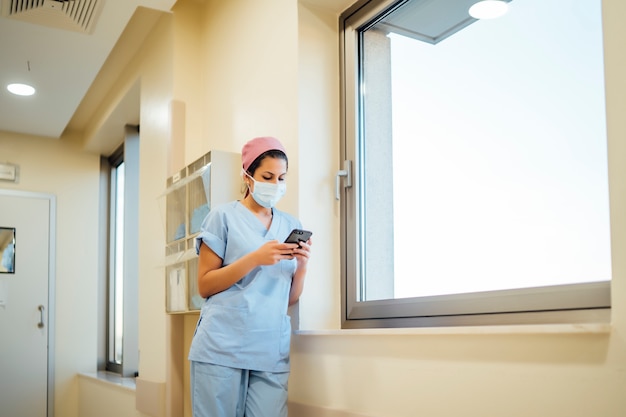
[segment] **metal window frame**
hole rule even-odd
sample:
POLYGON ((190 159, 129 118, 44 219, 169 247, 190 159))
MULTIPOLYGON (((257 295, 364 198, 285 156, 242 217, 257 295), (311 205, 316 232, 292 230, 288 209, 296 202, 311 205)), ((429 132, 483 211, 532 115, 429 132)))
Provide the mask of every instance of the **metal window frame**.
POLYGON ((408 0, 363 0, 357 2, 340 16, 341 127, 340 161, 351 161, 354 168, 352 187, 344 189, 341 198, 340 222, 341 262, 341 318, 342 328, 367 328, 531 324, 576 323, 610 322, 611 292, 610 282, 558 285, 554 286, 400 299, 390 299, 359 302, 361 268, 359 257, 361 240, 361 211, 362 196, 360 175, 365 175, 360 161, 361 151, 357 138, 362 128, 362 121, 359 94, 360 70, 359 31, 372 25, 374 21, 408 0))

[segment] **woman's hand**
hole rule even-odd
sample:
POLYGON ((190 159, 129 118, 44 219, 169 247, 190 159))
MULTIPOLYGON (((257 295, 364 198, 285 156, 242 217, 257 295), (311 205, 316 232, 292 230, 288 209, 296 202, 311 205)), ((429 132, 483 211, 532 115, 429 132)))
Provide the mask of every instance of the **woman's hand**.
POLYGON ((254 253, 256 261, 259 265, 273 265, 284 259, 292 259, 297 256, 298 244, 284 243, 274 240, 267 242, 257 249, 254 253))
POLYGON ((297 260, 298 268, 306 268, 306 266, 310 257, 312 242, 311 238, 306 242, 300 242, 300 245, 295 247, 292 252, 294 256, 295 256, 297 260))

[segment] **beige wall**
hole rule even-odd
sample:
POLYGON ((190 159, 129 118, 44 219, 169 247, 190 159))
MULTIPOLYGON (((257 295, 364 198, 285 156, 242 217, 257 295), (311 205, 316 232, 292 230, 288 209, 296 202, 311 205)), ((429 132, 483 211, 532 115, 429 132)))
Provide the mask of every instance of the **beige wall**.
MULTIPOLYGON (((253 137, 263 135, 274 135, 282 140, 292 159, 297 160, 298 150, 297 87, 298 40, 297 35, 297 4, 296 0, 232 1, 207 0, 204 12, 201 37, 202 49, 198 62, 203 64, 203 138, 188 138, 187 157, 191 159, 209 149, 217 149, 239 152, 243 144, 253 137)), ((298 191, 295 187, 289 190, 283 209, 295 210, 298 191)), ((297 173, 297 169, 290 173, 290 181, 297 173)))
POLYGON ((300 329, 338 329, 340 325, 340 292, 339 273, 340 269, 339 224, 339 201, 335 200, 335 175, 342 167, 339 162, 339 82, 338 15, 301 2, 298 17, 299 56, 298 69, 298 123, 301 158, 293 165, 301 173, 298 178, 300 217, 302 224, 314 232, 312 239, 314 243, 313 251, 314 261, 310 263, 305 290, 299 304, 300 329))
MULTIPOLYGON (((334 176, 339 167, 338 10, 323 9, 293 0, 205 0, 179 0, 172 15, 162 17, 136 58, 112 88, 111 100, 96 117, 104 118, 119 98, 139 82, 141 102, 139 313, 140 376, 146 382, 166 385, 163 415, 189 415, 188 393, 181 390, 188 381, 186 352, 195 317, 174 317, 164 314, 162 194, 166 177, 212 148, 236 152, 247 139, 260 134, 274 134, 284 141, 290 153, 289 192, 281 207, 297 215, 314 231, 314 256, 299 310, 301 333, 294 337, 290 399, 299 417, 365 415, 374 417, 465 416, 620 417, 626 415, 626 262, 626 151, 625 147, 626 81, 626 28, 621 23, 626 14, 626 5, 620 0, 604 0, 613 246, 613 321, 611 331, 595 332, 573 327, 484 329, 369 332, 339 331, 339 207, 334 198, 334 176), (177 110, 172 120, 172 102, 177 110)), ((58 194, 56 416, 93 417, 112 410, 119 417, 139 416, 127 391, 75 377, 79 373, 96 370, 96 307, 91 297, 96 291, 97 241, 98 158, 49 139, 26 143, 6 134, 0 135, 2 159, 21 164, 22 181, 14 188, 58 194), (88 244, 76 245, 76 236, 82 237, 88 244)))
MULTIPOLYGON (((87 417, 141 417, 143 414, 137 411, 135 405, 135 393, 131 388, 120 386, 113 386, 106 382, 91 378, 79 376, 79 394, 80 401, 78 407, 78 414, 72 414, 87 417)), ((56 416, 63 415, 57 412, 56 416)))
POLYGON ((5 189, 51 194, 56 196, 56 274, 55 320, 52 329, 55 334, 54 353, 55 407, 57 416, 76 416, 78 386, 76 379, 77 373, 95 371, 97 350, 97 283, 98 261, 97 254, 99 179, 100 156, 86 153, 74 147, 50 138, 27 137, 6 133, 0 133, 0 159, 19 165, 19 182, 15 184, 3 182, 0 186, 5 189))

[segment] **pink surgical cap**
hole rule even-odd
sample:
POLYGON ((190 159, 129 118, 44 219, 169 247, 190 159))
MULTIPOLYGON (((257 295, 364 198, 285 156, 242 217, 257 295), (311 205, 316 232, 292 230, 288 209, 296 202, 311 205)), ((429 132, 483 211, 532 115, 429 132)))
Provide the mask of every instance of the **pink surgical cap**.
POLYGON ((286 150, 285 149, 279 140, 273 137, 257 137, 247 142, 242 149, 242 168, 247 171, 249 167, 254 161, 258 157, 265 152, 272 150, 279 150, 286 154, 286 150))

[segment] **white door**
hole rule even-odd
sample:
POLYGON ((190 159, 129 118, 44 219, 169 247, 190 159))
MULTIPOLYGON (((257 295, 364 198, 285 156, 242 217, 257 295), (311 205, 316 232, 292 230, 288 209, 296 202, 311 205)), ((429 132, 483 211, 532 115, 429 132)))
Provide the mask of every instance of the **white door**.
MULTIPOLYGON (((0 279, 0 417, 48 417, 48 386, 49 364, 48 348, 49 334, 53 334, 49 328, 50 308, 49 296, 50 263, 50 238, 51 232, 50 213, 54 213, 54 198, 49 195, 0 190, 0 229, 5 230, 15 228, 15 243, 13 273, 7 272, 7 268, 3 266, 0 279)), ((49 416, 53 415, 52 409, 49 416)))

